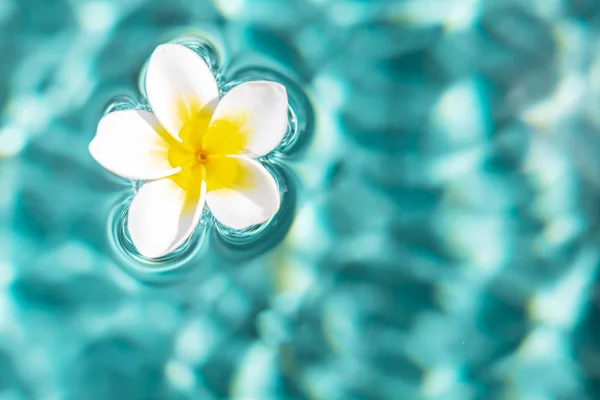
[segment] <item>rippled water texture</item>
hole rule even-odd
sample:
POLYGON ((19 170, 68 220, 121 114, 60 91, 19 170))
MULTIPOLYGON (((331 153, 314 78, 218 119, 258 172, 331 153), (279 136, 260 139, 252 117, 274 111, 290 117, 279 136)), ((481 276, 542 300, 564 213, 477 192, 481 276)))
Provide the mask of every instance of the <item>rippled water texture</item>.
POLYGON ((600 400, 600 315, 597 276, 600 259, 600 2, 593 0, 111 0, 0 0, 0 400, 43 399, 93 400, 304 399, 329 400, 379 399, 402 400, 600 400), (103 113, 117 108, 144 107, 143 75, 148 58, 157 45, 171 40, 191 46, 209 62, 223 90, 246 80, 269 79, 285 84, 290 96, 290 131, 281 147, 263 160, 276 176, 283 201, 281 211, 267 225, 236 233, 216 224, 207 210, 195 235, 176 254, 152 263, 137 256, 125 231, 127 207, 139 185, 106 173, 86 150, 103 113))

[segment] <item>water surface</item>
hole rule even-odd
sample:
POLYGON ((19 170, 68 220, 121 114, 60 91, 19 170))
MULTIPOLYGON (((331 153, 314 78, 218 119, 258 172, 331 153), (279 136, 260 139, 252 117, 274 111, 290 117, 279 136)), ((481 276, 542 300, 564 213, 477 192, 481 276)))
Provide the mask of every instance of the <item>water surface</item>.
POLYGON ((597 281, 599 260, 600 108, 600 5, 591 0, 264 0, 90 1, 68 0, 0 0, 0 399, 301 399, 572 400, 600 398, 597 281), (266 161, 277 175, 284 200, 282 210, 269 225, 239 234, 217 226, 207 212, 191 244, 175 257, 152 264, 133 256, 122 226, 127 203, 140 185, 109 175, 90 156, 86 149, 105 110, 143 102, 143 69, 154 47, 168 41, 185 42, 204 55, 224 85, 250 79, 271 79, 284 83, 290 92, 292 137, 266 161))

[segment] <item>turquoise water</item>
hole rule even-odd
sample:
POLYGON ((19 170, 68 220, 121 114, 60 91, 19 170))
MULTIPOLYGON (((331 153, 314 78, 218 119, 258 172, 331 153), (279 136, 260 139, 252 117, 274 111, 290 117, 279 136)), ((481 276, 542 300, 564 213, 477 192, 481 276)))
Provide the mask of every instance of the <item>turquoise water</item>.
POLYGON ((600 399, 600 357, 598 292, 600 160, 600 4, 593 0, 192 0, 156 1, 0 0, 0 353, 0 400, 31 399, 195 399, 587 400, 600 399), (221 87, 249 79, 270 79, 286 84, 290 98, 290 130, 283 145, 264 160, 277 177, 283 201, 281 211, 267 225, 236 233, 217 225, 207 211, 191 241, 171 257, 152 262, 137 256, 123 226, 129 203, 140 183, 122 180, 101 169, 86 149, 104 112, 144 104, 143 70, 155 46, 170 41, 184 43, 198 51, 218 74, 221 87))

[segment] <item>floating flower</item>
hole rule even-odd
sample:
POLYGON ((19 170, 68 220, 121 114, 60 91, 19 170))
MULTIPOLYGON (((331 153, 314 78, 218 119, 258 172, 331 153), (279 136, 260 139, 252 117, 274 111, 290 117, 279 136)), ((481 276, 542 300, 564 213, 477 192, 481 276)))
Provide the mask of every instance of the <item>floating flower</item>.
POLYGON ((281 141, 287 129, 287 115, 288 103, 286 90, 281 84, 265 81, 253 81, 240 84, 229 91, 220 99, 216 81, 209 68, 202 58, 189 48, 176 44, 165 44, 157 47, 150 59, 146 75, 146 89, 149 103, 153 111, 135 110, 115 111, 103 117, 98 125, 97 132, 89 147, 90 153, 104 168, 124 178, 146 181, 133 199, 128 214, 128 229, 134 245, 141 254, 150 258, 157 258, 174 251, 192 234, 200 219, 205 203, 218 221, 224 225, 237 230, 267 221, 279 210, 280 202, 278 187, 272 175, 256 158, 271 152, 281 141))

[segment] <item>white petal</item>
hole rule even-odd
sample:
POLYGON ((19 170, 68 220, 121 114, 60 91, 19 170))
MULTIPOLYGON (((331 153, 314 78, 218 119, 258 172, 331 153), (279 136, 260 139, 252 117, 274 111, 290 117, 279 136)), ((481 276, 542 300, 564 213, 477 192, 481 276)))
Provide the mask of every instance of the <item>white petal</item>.
POLYGON ((143 256, 150 258, 157 258, 172 252, 185 242, 193 232, 199 221, 202 213, 206 196, 206 186, 203 181, 200 193, 196 194, 183 190, 171 178, 166 178, 146 183, 141 187, 131 204, 128 216, 128 229, 134 245, 143 256))
POLYGON ((278 187, 273 177, 267 169, 255 160, 243 157, 238 157, 239 167, 242 171, 243 181, 234 183, 231 187, 212 190, 207 193, 207 205, 216 219, 223 224, 234 229, 243 229, 266 221, 270 218, 279 210, 280 198, 278 187))
POLYGON ((163 44, 156 48, 150 59, 146 75, 146 90, 149 103, 158 119, 171 135, 177 138, 184 124, 195 115, 201 111, 212 111, 218 100, 218 89, 216 81, 208 66, 202 58, 192 50, 182 45, 176 44, 163 44))
POLYGON ((172 175, 178 172, 180 168, 173 168, 168 160, 168 144, 160 135, 164 130, 152 113, 141 110, 127 110, 113 112, 103 117, 99 123, 96 135, 88 147, 93 158, 105 168, 115 174, 129 179, 144 180, 157 179, 172 175))
POLYGON ((274 82, 262 81, 251 81, 239 85, 228 91, 218 104, 212 119, 213 122, 220 120, 230 121, 242 125, 241 130, 245 136, 246 142, 245 149, 249 156, 256 157, 264 155, 270 152, 280 143, 286 132, 288 123, 288 101, 286 89, 283 85, 274 82))

